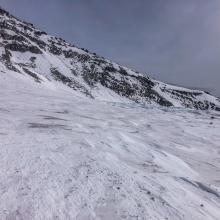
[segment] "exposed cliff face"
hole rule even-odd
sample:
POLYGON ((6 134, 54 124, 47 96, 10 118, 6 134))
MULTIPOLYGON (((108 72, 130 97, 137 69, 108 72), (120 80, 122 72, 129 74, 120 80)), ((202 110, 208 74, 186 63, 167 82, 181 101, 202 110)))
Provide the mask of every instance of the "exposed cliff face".
POLYGON ((101 93, 103 88, 118 95, 140 103, 156 103, 163 106, 182 106, 205 110, 211 109, 220 110, 219 100, 212 96, 202 91, 192 90, 169 85, 157 81, 150 78, 145 75, 121 66, 117 64, 84 49, 80 49, 62 39, 48 35, 44 32, 39 30, 29 23, 21 21, 14 17, 4 10, 0 8, 0 60, 8 69, 18 73, 26 75, 38 83, 43 83, 47 80, 53 81, 58 81, 75 90, 79 91, 92 98, 96 98, 97 92, 101 93))

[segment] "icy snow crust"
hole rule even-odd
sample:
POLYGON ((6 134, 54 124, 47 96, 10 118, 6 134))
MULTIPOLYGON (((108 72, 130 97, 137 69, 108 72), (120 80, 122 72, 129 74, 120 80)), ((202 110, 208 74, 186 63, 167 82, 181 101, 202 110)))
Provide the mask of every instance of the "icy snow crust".
POLYGON ((148 107, 126 101, 119 97, 106 102, 102 100, 93 100, 63 85, 50 82, 39 84, 21 74, 9 71, 6 73, 0 72, 0 220, 7 220, 125 220, 181 220, 220 220, 220 114, 215 112, 207 113, 203 111, 191 110, 183 108, 165 108, 149 105, 148 107))
POLYGON ((50 36, 31 25, 17 19, 0 8, 0 175, 0 220, 196 220, 220 220, 220 103, 218 99, 202 91, 188 89, 170 85, 151 79, 145 75, 121 66, 97 55, 76 47, 59 38, 50 36), (173 106, 168 108, 160 106, 173 106), (202 111, 192 109, 204 109, 202 111))

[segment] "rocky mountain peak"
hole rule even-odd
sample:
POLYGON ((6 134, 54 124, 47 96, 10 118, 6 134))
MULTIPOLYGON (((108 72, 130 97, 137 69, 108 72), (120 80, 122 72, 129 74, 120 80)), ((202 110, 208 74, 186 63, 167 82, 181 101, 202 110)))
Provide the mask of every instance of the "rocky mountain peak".
POLYGON ((146 75, 122 66, 108 60, 100 56, 85 49, 79 48, 71 44, 60 38, 51 36, 45 32, 38 29, 32 24, 19 20, 3 9, 0 8, 0 62, 10 71, 24 75, 24 77, 32 78, 37 83, 44 83, 47 81, 58 82, 72 89, 80 92, 92 98, 97 98, 97 96, 102 96, 102 91, 106 91, 110 94, 141 103, 146 104, 153 103, 168 107, 172 106, 194 108, 204 110, 219 110, 220 103, 218 99, 202 91, 183 88, 166 84, 152 79, 146 75))

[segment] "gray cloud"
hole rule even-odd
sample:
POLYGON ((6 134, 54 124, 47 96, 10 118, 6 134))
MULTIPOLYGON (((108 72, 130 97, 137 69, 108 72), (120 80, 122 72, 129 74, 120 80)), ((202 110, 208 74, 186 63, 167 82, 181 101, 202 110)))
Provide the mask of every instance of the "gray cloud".
POLYGON ((220 96, 220 30, 219 26, 220 16, 220 0, 214 0, 141 0, 137 1, 129 0, 49 0, 0 0, 1 6, 7 9, 16 16, 33 23, 50 34, 60 36, 73 43, 81 47, 87 48, 122 64, 149 74, 153 77, 163 81, 186 86, 207 88, 213 91, 216 95, 220 96))

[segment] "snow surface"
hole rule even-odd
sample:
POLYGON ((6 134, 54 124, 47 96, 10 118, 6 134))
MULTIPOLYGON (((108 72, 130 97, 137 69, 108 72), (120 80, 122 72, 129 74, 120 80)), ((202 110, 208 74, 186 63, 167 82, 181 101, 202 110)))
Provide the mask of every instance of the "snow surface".
POLYGON ((203 111, 191 110, 184 108, 164 108, 152 105, 144 106, 128 101, 124 101, 122 97, 113 97, 107 101, 87 98, 79 92, 74 91, 63 85, 48 81, 42 84, 37 83, 21 74, 9 71, 1 67, 0 80, 0 220, 16 220, 118 220, 122 219, 131 220, 215 220, 220 220, 220 114, 216 112, 207 113, 203 111))

